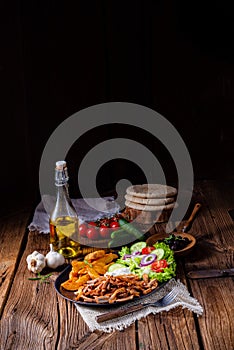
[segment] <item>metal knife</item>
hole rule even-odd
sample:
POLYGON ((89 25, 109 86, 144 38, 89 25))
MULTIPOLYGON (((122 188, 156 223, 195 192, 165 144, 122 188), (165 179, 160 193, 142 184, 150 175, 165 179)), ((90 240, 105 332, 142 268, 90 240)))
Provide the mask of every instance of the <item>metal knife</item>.
POLYGON ((203 270, 191 271, 187 273, 187 277, 193 279, 212 278, 221 277, 225 277, 234 276, 234 268, 230 268, 226 269, 217 269, 203 270))

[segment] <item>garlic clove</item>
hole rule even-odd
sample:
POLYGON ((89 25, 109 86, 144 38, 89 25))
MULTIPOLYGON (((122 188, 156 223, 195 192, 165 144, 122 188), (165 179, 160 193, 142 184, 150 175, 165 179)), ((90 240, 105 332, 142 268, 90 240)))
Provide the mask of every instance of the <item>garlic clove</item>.
POLYGON ((29 270, 34 273, 38 273, 41 272, 46 265, 46 261, 44 255, 36 251, 35 250, 32 254, 28 255, 26 259, 27 265, 29 270))
POLYGON ((46 262, 47 266, 53 269, 55 269, 59 266, 63 265, 65 263, 65 259, 63 255, 55 251, 54 252, 53 246, 54 245, 50 244, 50 252, 47 253, 46 258, 46 262))

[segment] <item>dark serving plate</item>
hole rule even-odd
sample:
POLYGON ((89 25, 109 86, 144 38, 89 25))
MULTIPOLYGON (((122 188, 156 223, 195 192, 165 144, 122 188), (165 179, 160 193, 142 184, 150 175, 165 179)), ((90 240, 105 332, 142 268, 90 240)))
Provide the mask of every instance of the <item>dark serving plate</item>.
MULTIPOLYGON (((116 305, 117 306, 123 303, 126 303, 130 301, 117 302, 113 303, 95 303, 79 301, 75 300, 76 295, 75 295, 73 291, 68 291, 61 287, 62 283, 69 279, 69 274, 73 266, 69 265, 58 275, 58 276, 54 283, 55 287, 56 290, 59 295, 67 300, 75 303, 80 305, 98 307, 111 307, 116 305)), ((169 281, 165 282, 158 285, 158 287, 148 294, 133 298, 130 302, 137 300, 142 299, 151 295, 156 292, 168 283, 169 281)))

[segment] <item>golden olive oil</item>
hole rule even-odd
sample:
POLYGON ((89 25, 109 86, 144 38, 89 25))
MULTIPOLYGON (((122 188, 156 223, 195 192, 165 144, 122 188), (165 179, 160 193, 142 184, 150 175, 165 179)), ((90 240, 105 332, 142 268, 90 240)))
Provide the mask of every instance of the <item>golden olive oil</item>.
POLYGON ((66 217, 57 217, 54 221, 50 220, 50 243, 52 243, 54 250, 62 254, 66 258, 73 258, 78 256, 81 252, 81 246, 79 242, 78 231, 79 233, 78 226, 78 219, 74 217, 64 216, 66 217))

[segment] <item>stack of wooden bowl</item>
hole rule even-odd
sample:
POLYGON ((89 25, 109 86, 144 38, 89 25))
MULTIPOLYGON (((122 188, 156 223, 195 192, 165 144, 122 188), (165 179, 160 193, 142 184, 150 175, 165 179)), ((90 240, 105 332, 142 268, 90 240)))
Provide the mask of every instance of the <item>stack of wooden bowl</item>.
POLYGON ((126 189, 125 202, 125 213, 129 218, 130 220, 134 220, 139 223, 144 224, 160 223, 167 222, 173 209, 177 207, 178 205, 176 201, 177 189, 173 187, 165 185, 159 184, 144 184, 142 185, 137 185, 131 186, 126 189))

